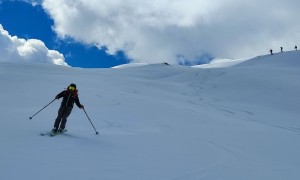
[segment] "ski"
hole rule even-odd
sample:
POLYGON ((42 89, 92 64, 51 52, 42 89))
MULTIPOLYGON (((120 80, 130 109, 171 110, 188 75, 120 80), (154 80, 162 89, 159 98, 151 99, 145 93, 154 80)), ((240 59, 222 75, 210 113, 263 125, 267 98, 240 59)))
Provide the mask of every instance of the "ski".
POLYGON ((53 132, 41 132, 40 135, 42 136, 49 135, 53 132))
POLYGON ((60 134, 62 134, 66 132, 68 130, 64 130, 60 132, 54 132, 56 133, 51 132, 50 135, 51 137, 56 136, 60 134))
POLYGON ((57 132, 55 133, 51 131, 43 133, 40 133, 41 136, 46 136, 46 135, 51 137, 61 134, 65 133, 67 130, 63 130, 62 132, 57 132))

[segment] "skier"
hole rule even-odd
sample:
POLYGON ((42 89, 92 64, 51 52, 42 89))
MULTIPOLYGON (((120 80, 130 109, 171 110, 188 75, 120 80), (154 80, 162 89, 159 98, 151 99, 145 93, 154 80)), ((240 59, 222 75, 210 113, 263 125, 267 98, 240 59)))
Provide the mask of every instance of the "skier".
POLYGON ((56 99, 61 99, 59 98, 63 97, 63 99, 60 107, 58 111, 58 115, 56 119, 54 124, 54 128, 52 130, 53 134, 54 133, 64 132, 63 131, 66 125, 67 119, 68 116, 70 115, 75 102, 78 107, 82 109, 84 109, 84 107, 80 102, 78 96, 78 90, 76 89, 76 85, 72 83, 68 86, 67 90, 65 90, 58 94, 55 98, 56 99))
POLYGON ((295 45, 295 50, 297 50, 297 45, 295 45))
POLYGON ((273 55, 273 51, 274 50, 270 49, 270 54, 273 55))
POLYGON ((283 47, 280 47, 281 51, 282 53, 283 51, 283 47))

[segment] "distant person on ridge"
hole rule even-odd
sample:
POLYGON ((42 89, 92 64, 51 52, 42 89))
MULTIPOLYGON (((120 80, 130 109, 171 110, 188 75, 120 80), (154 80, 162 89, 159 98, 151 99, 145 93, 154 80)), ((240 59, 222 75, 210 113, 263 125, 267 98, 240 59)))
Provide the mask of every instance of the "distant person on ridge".
POLYGON ((279 48, 281 49, 281 52, 283 52, 283 47, 279 48))
POLYGON ((295 45, 295 50, 297 50, 297 45, 295 45))
POLYGON ((80 102, 78 96, 78 91, 75 84, 70 84, 67 89, 58 94, 55 98, 55 99, 59 99, 62 97, 63 97, 61 105, 59 109, 57 118, 56 119, 54 124, 54 128, 52 130, 53 133, 63 132, 63 131, 65 128, 67 120, 67 118, 71 113, 75 102, 78 107, 82 109, 84 109, 84 107, 80 102))
POLYGON ((270 54, 273 55, 273 51, 274 50, 270 49, 270 54))

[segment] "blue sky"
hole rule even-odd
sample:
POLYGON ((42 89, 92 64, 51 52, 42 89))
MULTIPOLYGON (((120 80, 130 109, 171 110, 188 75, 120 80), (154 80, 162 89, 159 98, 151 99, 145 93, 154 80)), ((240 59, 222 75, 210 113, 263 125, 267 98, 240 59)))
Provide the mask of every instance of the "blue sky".
POLYGON ((63 54, 68 65, 73 67, 96 68, 106 68, 130 62, 129 61, 121 50, 117 55, 109 55, 103 50, 91 45, 84 45, 76 42, 70 39, 65 40, 61 40, 57 37, 55 32, 51 28, 53 25, 53 20, 48 16, 40 5, 34 6, 28 3, 20 1, 4 1, 0 6, 0 24, 13 36, 18 36, 19 38, 32 39, 38 39, 44 42, 46 46, 50 49, 56 50, 63 54))
POLYGON ((238 0, 185 0, 154 0, 150 1, 132 0, 110 0, 96 1, 78 0, 74 1, 66 0, 0 0, 0 61, 24 61, 45 62, 76 67, 93 68, 105 68, 127 63, 162 63, 192 65, 208 63, 214 59, 241 59, 261 55, 268 54, 270 49, 278 52, 282 46, 285 51, 293 50, 295 46, 300 44, 300 26, 298 22, 300 1, 288 0, 246 0, 242 1, 238 0))

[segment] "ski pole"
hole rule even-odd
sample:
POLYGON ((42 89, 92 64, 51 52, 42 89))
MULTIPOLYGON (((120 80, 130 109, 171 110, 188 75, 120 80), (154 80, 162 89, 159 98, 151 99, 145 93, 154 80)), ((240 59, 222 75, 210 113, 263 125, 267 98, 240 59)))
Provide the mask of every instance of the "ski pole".
POLYGON ((40 112, 48 106, 57 99, 53 99, 50 103, 45 106, 40 110, 36 113, 30 117, 28 118, 31 119, 40 112))
POLYGON ((97 135, 98 133, 98 132, 91 121, 89 117, 84 108, 83 109, 87 117, 94 129, 96 133, 97 135))

